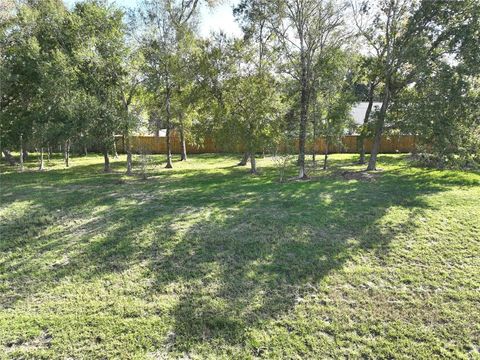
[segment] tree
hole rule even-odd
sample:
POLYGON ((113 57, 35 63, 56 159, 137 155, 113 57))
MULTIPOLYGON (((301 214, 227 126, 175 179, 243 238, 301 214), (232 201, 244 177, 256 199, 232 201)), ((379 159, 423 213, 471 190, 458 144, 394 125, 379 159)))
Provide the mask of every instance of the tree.
POLYGON ((224 33, 214 34, 212 39, 201 41, 199 45, 200 49, 196 63, 196 72, 195 91, 198 95, 198 104, 197 111, 199 116, 197 121, 193 125, 195 129, 195 135, 198 141, 208 136, 214 138, 216 142, 231 150, 235 150, 231 135, 226 131, 225 120, 228 114, 228 110, 225 95, 228 90, 227 86, 237 74, 238 55, 236 48, 235 41, 227 38, 224 33))
POLYGON ((376 120, 374 140, 367 170, 375 170, 382 135, 386 116, 392 97, 397 88, 394 82, 405 63, 406 55, 409 50, 408 45, 408 39, 406 35, 408 24, 413 14, 414 10, 412 3, 407 0, 379 0, 374 3, 364 1, 356 4, 353 2, 354 18, 360 33, 364 38, 367 44, 374 53, 384 86, 382 97, 382 104, 376 120))
POLYGON ((367 56, 362 58, 360 69, 361 76, 367 84, 366 94, 360 100, 367 100, 367 106, 362 124, 359 129, 358 145, 359 151, 359 159, 358 163, 362 165, 366 163, 365 156, 365 140, 371 131, 371 122, 373 106, 373 103, 375 99, 377 90, 380 84, 380 77, 378 71, 379 67, 377 65, 375 57, 367 56))
MULTIPOLYGON (((367 170, 375 170, 382 135, 386 119, 390 106, 401 92, 416 81, 417 76, 428 73, 433 64, 441 59, 448 53, 453 53, 456 47, 462 48, 466 54, 478 53, 472 50, 475 36, 462 36, 468 23, 473 24, 478 24, 478 15, 478 2, 473 1, 455 2, 435 2, 423 1, 419 3, 406 0, 378 0, 374 3, 364 1, 353 5, 355 15, 354 19, 361 34, 376 56, 380 73, 380 80, 384 84, 382 96, 382 104, 375 123, 375 133, 373 146, 367 170)), ((478 59, 478 54, 472 57, 478 59)), ((479 25, 473 25, 472 29, 479 25)))
POLYGON ((117 8, 93 1, 76 4, 74 11, 76 30, 76 40, 74 54, 79 76, 79 82, 85 93, 84 101, 90 105, 89 112, 91 117, 83 119, 89 119, 88 131, 97 141, 102 150, 104 157, 104 171, 109 173, 110 169, 109 151, 113 148, 115 132, 121 130, 122 117, 118 104, 120 83, 125 70, 122 63, 125 58, 127 50, 124 40, 126 28, 123 19, 123 12, 117 8))
POLYGON ((405 132, 416 134, 418 150, 417 158, 424 164, 441 168, 467 168, 480 166, 480 84, 478 80, 473 80, 464 76, 454 67, 445 63, 439 63, 430 76, 423 76, 423 80, 416 82, 414 87, 404 90, 398 97, 398 101, 393 104, 392 111, 399 127, 405 132))
POLYGON ((256 153, 260 150, 272 144, 274 138, 278 136, 282 111, 282 104, 280 95, 275 87, 275 81, 272 76, 265 74, 257 74, 246 74, 232 79, 228 85, 228 89, 225 95, 225 100, 227 104, 227 115, 225 118, 225 130, 244 147, 250 158, 251 170, 251 174, 257 174, 256 159, 256 153))
MULTIPOLYGON (((130 38, 130 46, 127 47, 121 64, 122 68, 120 74, 117 74, 118 78, 117 87, 118 85, 117 93, 119 97, 119 111, 121 118, 120 130, 124 139, 124 145, 127 156, 126 175, 132 175, 132 156, 131 133, 139 124, 140 98, 144 92, 143 84, 145 80, 142 70, 144 64, 144 60, 141 52, 137 44, 134 45, 135 40, 132 35, 130 38)), ((135 31, 134 28, 131 32, 135 31)))
POLYGON ((11 145, 19 143, 18 138, 22 136, 22 142, 37 146, 41 151, 39 168, 43 171, 43 149, 48 143, 65 141, 71 137, 74 130, 74 117, 72 112, 76 79, 70 59, 70 46, 68 32, 69 14, 62 2, 55 0, 41 0, 19 4, 15 15, 10 16, 8 21, 2 23, 7 30, 2 40, 5 49, 2 53, 2 68, 5 72, 3 85, 1 123, 3 143, 11 145))
POLYGON ((298 83, 300 91, 299 151, 299 178, 303 179, 307 177, 305 166, 305 149, 307 133, 307 120, 312 92, 312 84, 316 81, 313 67, 318 54, 329 43, 339 43, 344 39, 343 16, 344 7, 333 1, 321 0, 278 0, 273 2, 270 8, 271 28, 275 32, 282 50, 282 54, 286 61, 286 66, 283 66, 283 70, 294 78, 298 83))
POLYGON ((141 14, 144 26, 143 41, 143 49, 146 62, 145 71, 150 89, 157 99, 162 99, 166 130, 167 150, 167 161, 166 168, 172 168, 171 133, 173 122, 172 116, 175 111, 172 107, 172 99, 176 92, 181 93, 181 88, 184 77, 184 56, 189 42, 193 35, 194 18, 198 9, 199 0, 185 1, 162 0, 145 1, 141 14))
POLYGON ((313 110, 309 113, 314 130, 313 135, 314 148, 317 135, 322 136, 325 142, 324 161, 323 169, 327 169, 327 160, 329 151, 329 147, 335 145, 342 146, 341 138, 352 124, 352 120, 349 113, 355 98, 353 90, 355 79, 351 77, 356 63, 351 64, 352 54, 337 47, 329 47, 323 51, 315 67, 317 81, 313 86, 312 106, 313 110))

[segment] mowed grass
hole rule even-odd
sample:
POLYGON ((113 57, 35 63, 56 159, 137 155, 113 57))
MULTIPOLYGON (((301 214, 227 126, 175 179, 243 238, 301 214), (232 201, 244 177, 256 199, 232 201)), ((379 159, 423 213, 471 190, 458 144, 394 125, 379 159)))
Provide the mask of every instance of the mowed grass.
MULTIPOLYGON (((341 172, 359 170, 352 155, 332 155, 332 170, 315 172, 312 180, 277 182, 277 171, 270 159, 259 159, 260 176, 249 176, 247 169, 233 166, 240 160, 235 156, 206 155, 192 156, 187 163, 176 162, 173 170, 163 169, 164 156, 153 156, 148 180, 123 175, 125 158, 113 161, 114 174, 104 174, 100 155, 72 159, 72 166, 65 170, 59 158, 50 161, 45 172, 35 172, 34 158, 24 174, 6 165, 1 166, 0 243, 0 358, 11 359, 250 359, 257 358, 282 359, 369 358, 398 359, 480 359, 480 174, 471 172, 441 171, 411 167, 405 155, 384 155, 379 158, 381 170, 373 181, 346 179, 341 172)), ((297 171, 292 164, 288 177, 297 171)))

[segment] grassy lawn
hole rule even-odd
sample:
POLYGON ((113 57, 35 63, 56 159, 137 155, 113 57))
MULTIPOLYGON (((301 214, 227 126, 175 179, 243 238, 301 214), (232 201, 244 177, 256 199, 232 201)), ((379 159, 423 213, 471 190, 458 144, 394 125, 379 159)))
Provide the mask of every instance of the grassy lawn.
MULTIPOLYGON (((49 162, 46 172, 27 171, 23 173, 1 164, 0 241, 0 359, 132 359, 244 359, 255 358, 300 359, 351 358, 480 359, 480 175, 475 173, 411 168, 403 155, 380 156, 382 171, 372 180, 347 179, 341 174, 345 169, 354 170, 352 155, 333 155, 331 172, 319 171, 311 181, 279 183, 271 160, 259 159, 260 176, 250 176, 245 168, 234 167, 239 157, 205 155, 191 157, 188 163, 176 162, 173 170, 162 169, 163 156, 155 156, 149 180, 123 176, 125 157, 113 162, 113 174, 103 174, 102 157, 73 158, 71 168, 65 170, 59 158, 49 162)), ((292 166, 289 177, 297 172, 292 166)))

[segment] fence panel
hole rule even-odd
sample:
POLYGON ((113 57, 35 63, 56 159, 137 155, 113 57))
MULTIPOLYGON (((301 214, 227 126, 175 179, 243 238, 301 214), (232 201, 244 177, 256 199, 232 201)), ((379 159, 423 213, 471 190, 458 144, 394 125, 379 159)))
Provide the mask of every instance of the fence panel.
MULTIPOLYGON (((412 135, 397 135, 393 136, 383 136, 381 140, 380 149, 380 153, 408 153, 414 151, 415 147, 415 137, 412 135)), ((166 137, 148 136, 143 135, 141 136, 131 136, 132 152, 137 153, 144 152, 152 154, 162 154, 166 153, 166 137)), ((187 153, 194 154, 232 152, 221 146, 217 146, 212 138, 206 138, 202 144, 186 144, 187 153)), ((358 148, 358 140, 359 136, 355 135, 342 137, 341 144, 330 144, 328 147, 328 153, 356 153, 358 148)), ((318 153, 324 153, 326 145, 325 139, 319 137, 314 144, 311 142, 307 144, 306 149, 308 153, 312 153, 314 149, 318 153)), ((175 132, 171 137, 172 153, 177 154, 181 153, 181 141, 175 132)), ((117 136, 116 140, 117 152, 125 153, 125 143, 122 136, 117 136)), ((372 139, 365 139, 365 146, 366 152, 370 152, 372 147, 372 139)), ((298 141, 296 141, 293 148, 298 148, 298 141)), ((237 152, 241 152, 241 147, 237 147, 237 152)))

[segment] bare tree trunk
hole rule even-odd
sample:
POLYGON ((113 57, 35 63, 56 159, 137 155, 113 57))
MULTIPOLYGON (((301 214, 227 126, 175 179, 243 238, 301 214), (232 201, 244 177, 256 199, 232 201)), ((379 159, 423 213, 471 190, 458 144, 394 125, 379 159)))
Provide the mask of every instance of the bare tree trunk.
POLYGON ((161 123, 160 119, 157 118, 155 121, 155 127, 156 127, 155 131, 155 135, 156 137, 160 137, 161 133, 161 123))
POLYGON ((363 127, 359 137, 359 164, 365 164, 366 160, 365 159, 365 139, 366 127, 368 123, 371 112, 373 105, 373 104, 375 85, 373 82, 370 82, 369 92, 368 97, 368 104, 364 118, 363 123, 363 127))
POLYGON ((113 150, 114 158, 117 159, 119 158, 117 150, 115 135, 113 135, 113 150))
POLYGON ((173 168, 172 161, 171 147, 170 130, 170 123, 168 120, 167 122, 166 136, 167 154, 167 163, 165 167, 166 168, 173 168))
POLYGON ((306 71, 304 63, 303 65, 304 59, 302 62, 302 78, 301 101, 300 122, 299 145, 299 155, 298 159, 299 171, 299 178, 304 179, 308 178, 305 167, 305 155, 306 133, 307 118, 308 106, 308 82, 306 71))
POLYGON ((365 159, 365 138, 364 136, 360 134, 359 141, 360 142, 359 145, 360 149, 359 150, 359 159, 358 164, 365 164, 366 160, 365 159))
POLYGON ((65 165, 68 169, 69 166, 69 162, 70 148, 70 140, 66 140, 64 146, 64 159, 65 165))
POLYGON ((132 175, 132 156, 131 147, 130 136, 128 133, 127 136, 125 138, 126 147, 127 157, 127 170, 126 174, 128 175, 132 175))
POLYGON ((20 171, 24 172, 24 161, 23 144, 23 134, 20 134, 20 171))
POLYGON ((104 172, 107 173, 111 172, 109 156, 107 148, 105 148, 103 153, 104 157, 104 172))
POLYGON ((71 142, 68 138, 67 143, 67 159, 68 165, 69 167, 69 163, 71 151, 71 142))
POLYGON ((166 103, 166 134, 167 156, 167 163, 165 167, 166 168, 173 168, 172 161, 171 147, 170 130, 170 125, 171 127, 170 120, 171 115, 170 112, 170 90, 171 89, 167 88, 166 103))
POLYGON ((376 125, 374 141, 371 152, 371 154, 367 168, 367 172, 368 171, 376 170, 377 155, 378 155, 380 149, 381 137, 382 136, 385 119, 387 108, 389 104, 390 98, 390 92, 388 82, 385 85, 385 91, 383 99, 381 108, 379 114, 376 125))
POLYGON ((45 170, 44 169, 44 149, 42 146, 40 149, 40 161, 38 170, 41 171, 45 170))
POLYGON ((315 167, 316 159, 316 153, 317 149, 316 142, 316 124, 317 126, 316 115, 314 111, 313 128, 313 142, 312 157, 312 161, 315 167))
POLYGON ((183 125, 181 125, 180 128, 181 147, 181 161, 187 161, 187 157, 186 144, 184 130, 183 125))
POLYGON ((8 163, 8 164, 12 166, 16 165, 16 161, 14 157, 12 156, 11 152, 7 149, 3 149, 2 151, 4 155, 5 159, 8 163))
POLYGON ((324 159, 323 170, 326 170, 327 168, 328 152, 328 141, 329 140, 325 139, 325 144, 324 159))
POLYGON ((245 152, 244 151, 243 156, 241 160, 237 165, 238 166, 246 166, 247 163, 250 156, 251 155, 247 152, 245 152))
POLYGON ((86 144, 84 144, 84 150, 83 148, 84 152, 84 155, 87 156, 88 156, 88 149, 86 144))
POLYGON ((255 156, 255 152, 252 151, 250 154, 250 158, 251 168, 250 173, 253 174, 257 174, 256 160, 255 156))
POLYGON ((52 154, 52 149, 50 145, 50 143, 47 147, 47 162, 50 162, 52 154))

